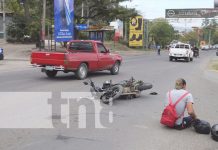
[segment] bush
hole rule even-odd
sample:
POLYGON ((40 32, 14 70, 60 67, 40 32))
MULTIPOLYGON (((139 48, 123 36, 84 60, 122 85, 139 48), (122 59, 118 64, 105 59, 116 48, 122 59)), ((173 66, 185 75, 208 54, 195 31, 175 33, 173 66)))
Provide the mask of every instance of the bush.
POLYGON ((125 41, 124 39, 120 39, 119 42, 120 43, 127 46, 129 45, 129 41, 127 40, 125 41))
POLYGON ((24 16, 20 15, 16 15, 12 17, 12 22, 9 23, 7 27, 7 41, 10 42, 17 42, 26 43, 35 42, 39 40, 39 38, 40 24, 36 21, 32 21, 29 23, 27 23, 24 16))

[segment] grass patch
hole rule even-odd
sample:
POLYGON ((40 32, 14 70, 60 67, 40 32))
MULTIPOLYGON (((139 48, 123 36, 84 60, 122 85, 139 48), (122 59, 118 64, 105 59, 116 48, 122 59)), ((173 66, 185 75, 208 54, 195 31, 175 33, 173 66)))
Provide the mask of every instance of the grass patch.
POLYGON ((135 48, 131 48, 124 44, 117 42, 109 41, 105 41, 104 43, 106 47, 113 51, 145 51, 145 48, 141 47, 135 48))
POLYGON ((209 67, 210 70, 214 70, 218 71, 218 59, 212 59, 214 60, 210 60, 209 67))

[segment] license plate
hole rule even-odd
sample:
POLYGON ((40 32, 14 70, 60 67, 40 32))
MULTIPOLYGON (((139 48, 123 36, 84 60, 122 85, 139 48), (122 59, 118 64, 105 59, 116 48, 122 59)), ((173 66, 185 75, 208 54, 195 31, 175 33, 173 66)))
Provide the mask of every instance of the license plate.
POLYGON ((52 66, 47 66, 46 65, 45 70, 49 70, 50 71, 54 70, 54 67, 52 66))

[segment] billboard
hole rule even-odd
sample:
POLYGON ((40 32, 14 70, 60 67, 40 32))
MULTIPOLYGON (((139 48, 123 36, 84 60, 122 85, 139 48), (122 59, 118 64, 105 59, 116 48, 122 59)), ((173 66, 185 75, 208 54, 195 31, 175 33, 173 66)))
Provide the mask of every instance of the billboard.
POLYGON ((130 25, 129 29, 130 27, 129 38, 129 45, 130 47, 139 46, 143 46, 143 36, 144 22, 142 16, 138 16, 134 17, 131 17, 130 20, 130 25))
POLYGON ((218 8, 218 0, 214 0, 214 8, 218 8))
POLYGON ((165 12, 165 18, 214 18, 212 17, 218 16, 218 9, 202 8, 203 9, 198 8, 200 9, 166 9, 165 12))
POLYGON ((54 11, 55 29, 55 41, 58 42, 66 42, 73 39, 74 35, 74 0, 54 0, 54 11))

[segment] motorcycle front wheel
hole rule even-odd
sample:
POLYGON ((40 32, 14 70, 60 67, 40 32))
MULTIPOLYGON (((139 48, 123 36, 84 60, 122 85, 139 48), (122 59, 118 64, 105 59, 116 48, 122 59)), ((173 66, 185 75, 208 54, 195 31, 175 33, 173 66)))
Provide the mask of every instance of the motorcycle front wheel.
POLYGON ((120 85, 113 85, 115 86, 111 87, 109 92, 105 92, 101 97, 102 102, 106 104, 107 104, 112 100, 110 99, 114 100, 118 98, 119 98, 123 91, 123 87, 120 85))

